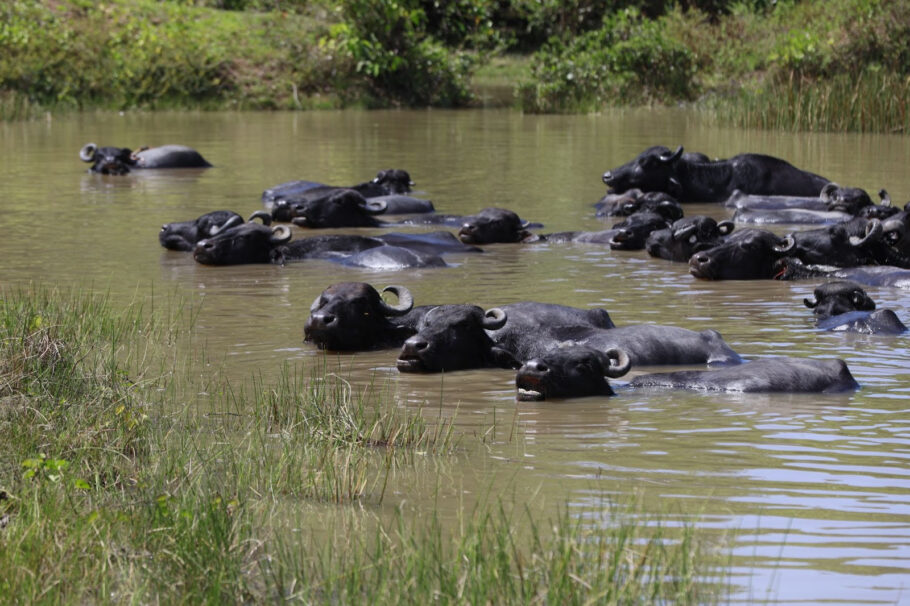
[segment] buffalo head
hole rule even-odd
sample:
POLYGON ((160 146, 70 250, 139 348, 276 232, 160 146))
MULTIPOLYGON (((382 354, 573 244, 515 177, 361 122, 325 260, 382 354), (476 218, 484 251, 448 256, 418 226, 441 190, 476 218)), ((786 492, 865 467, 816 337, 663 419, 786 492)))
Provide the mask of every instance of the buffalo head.
POLYGON ((343 282, 329 286, 313 301, 304 328, 305 341, 312 342, 322 349, 341 351, 365 350, 395 342, 400 343, 414 331, 404 332, 405 328, 390 321, 406 314, 413 309, 413 297, 405 286, 387 286, 382 292, 390 292, 397 296, 398 304, 387 303, 376 289, 369 284, 357 282, 343 282))
POLYGON ((875 303, 860 285, 848 280, 836 280, 822 284, 814 289, 814 299, 803 299, 805 306, 811 308, 818 320, 854 311, 875 311, 875 303))
POLYGON ((362 195, 352 189, 340 189, 323 198, 299 202, 294 205, 292 222, 298 226, 313 228, 352 227, 374 227, 381 224, 373 216, 386 212, 387 206, 385 202, 365 199, 362 195))
POLYGON ((230 265, 256 263, 273 263, 282 261, 282 256, 278 248, 289 241, 292 235, 290 229, 283 225, 271 227, 253 222, 249 222, 221 232, 209 238, 199 241, 194 248, 194 259, 199 263, 211 265, 230 265))
POLYGON ((442 305, 434 308, 427 312, 418 325, 417 333, 404 342, 397 361, 397 368, 403 372, 439 372, 473 368, 494 367, 515 368, 519 365, 510 353, 494 345, 486 330, 497 330, 506 324, 507 318, 506 312, 498 308, 492 308, 486 311, 476 305, 442 305))
POLYGON ((517 399, 521 401, 537 401, 555 398, 567 398, 600 395, 615 395, 606 378, 617 378, 627 373, 631 365, 629 356, 620 349, 610 349, 605 352, 582 346, 572 346, 554 350, 542 356, 525 362, 518 370, 516 376, 517 399))
POLYGON ((482 210, 476 214, 466 217, 464 222, 458 234, 459 239, 464 243, 469 244, 507 243, 521 242, 532 234, 526 228, 529 224, 512 211, 506 209, 491 207, 482 210))

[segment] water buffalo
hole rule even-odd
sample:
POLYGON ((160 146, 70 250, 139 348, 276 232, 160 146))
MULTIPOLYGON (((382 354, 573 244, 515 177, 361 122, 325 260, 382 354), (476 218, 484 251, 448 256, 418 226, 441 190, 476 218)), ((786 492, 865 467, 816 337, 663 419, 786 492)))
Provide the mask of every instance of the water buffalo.
POLYGON ((627 216, 640 211, 649 211, 656 212, 664 216, 667 220, 672 221, 682 218, 683 210, 678 201, 670 195, 663 192, 643 192, 637 188, 620 194, 606 194, 595 206, 597 217, 614 216, 627 216))
POLYGON ((93 164, 89 170, 95 173, 115 175, 126 174, 135 169, 178 168, 203 168, 212 166, 195 150, 186 146, 176 145, 167 145, 149 148, 144 146, 135 152, 127 148, 105 147, 100 147, 93 143, 88 143, 80 149, 79 156, 82 161, 93 164))
POLYGON ((834 224, 846 222, 852 219, 853 215, 838 211, 816 210, 797 208, 786 208, 777 210, 755 210, 739 209, 734 212, 733 219, 734 223, 761 225, 786 224, 834 224))
POLYGON ((387 212, 387 206, 385 202, 364 198, 360 193, 350 189, 336 189, 325 197, 311 200, 296 201, 282 200, 275 203, 272 208, 272 217, 277 221, 290 221, 299 226, 311 228, 361 227, 377 227, 385 224, 374 216, 387 212))
POLYGON ((521 362, 541 354, 545 349, 538 345, 542 338, 546 342, 557 340, 548 334, 553 327, 572 326, 607 329, 616 327, 607 310, 601 308, 591 308, 585 309, 556 304, 527 301, 496 306, 507 313, 508 322, 498 329, 487 331, 495 344, 509 351, 521 362))
POLYGON ((827 265, 807 265, 797 258, 791 257, 785 257, 775 261, 774 272, 774 278, 780 280, 796 280, 819 277, 824 278, 850 280, 866 286, 887 286, 910 290, 910 269, 885 265, 878 265, 844 268, 827 265))
POLYGON ((407 171, 399 169, 389 169, 380 171, 373 180, 351 186, 334 186, 311 181, 293 181, 284 183, 265 190, 262 195, 262 202, 270 207, 283 201, 289 204, 311 202, 324 199, 339 190, 352 189, 366 198, 374 199, 385 204, 389 214, 419 213, 433 212, 434 208, 431 201, 404 195, 410 192, 414 183, 407 171))
MULTIPOLYGON (((198 241, 211 237, 229 228, 241 225, 244 221, 241 215, 226 210, 208 212, 191 221, 175 222, 164 224, 159 232, 159 241, 162 246, 171 250, 192 251, 198 241)), ((249 222, 259 217, 267 227, 271 222, 271 216, 263 211, 256 211, 250 217, 249 222)))
POLYGON ((540 357, 529 360, 518 369, 516 377, 517 400, 522 401, 539 401, 557 398, 570 398, 601 395, 615 395, 606 378, 617 378, 627 373, 631 366, 629 358, 623 351, 614 349, 604 352, 586 347, 576 346, 557 349, 540 357))
POLYGON ((492 308, 486 311, 476 305, 440 305, 428 311, 419 322, 417 333, 405 340, 397 360, 397 369, 402 372, 445 372, 464 369, 492 367, 517 368, 520 364, 511 353, 496 345, 485 331, 501 329, 507 320, 507 312, 498 308, 492 308))
POLYGON ((310 308, 310 314, 304 325, 304 339, 322 349, 338 351, 359 351, 389 347, 400 347, 405 340, 417 331, 417 323, 433 306, 420 306, 415 308, 413 297, 408 289, 403 286, 387 286, 381 292, 391 292, 397 296, 399 302, 394 305, 385 302, 375 288, 368 284, 360 282, 344 282, 330 285, 315 299, 310 308))
POLYGON ((817 327, 823 330, 861 333, 866 334, 902 334, 908 330, 891 309, 877 310, 875 303, 860 285, 848 280, 836 280, 827 282, 815 288, 813 299, 804 298, 804 304, 814 312, 817 327))
POLYGON ((793 242, 793 246, 785 251, 788 256, 796 257, 808 264, 817 264, 821 263, 842 267, 850 267, 871 264, 888 264, 892 255, 883 238, 884 230, 881 221, 856 217, 848 221, 816 229, 793 232, 785 237, 793 242))
POLYGON ((676 220, 669 228, 653 231, 648 237, 645 243, 645 248, 649 255, 677 262, 687 262, 693 254, 719 245, 736 228, 731 221, 722 221, 718 223, 715 219, 701 215, 676 220))
POLYGON ((356 235, 325 235, 302 238, 292 241, 290 228, 283 225, 269 227, 252 222, 229 229, 209 238, 199 241, 194 249, 194 258, 199 263, 213 265, 229 265, 259 263, 281 264, 308 259, 324 259, 364 267, 379 269, 398 269, 404 267, 436 267, 445 265, 438 255, 447 252, 473 252, 480 249, 463 245, 449 232, 435 232, 427 234, 387 234, 373 237, 356 235), (379 247, 386 247, 374 257, 354 257, 360 253, 379 247), (392 247, 406 249, 406 251, 391 251, 392 247))
POLYGON ((690 273, 697 278, 711 280, 771 279, 780 271, 775 266, 775 262, 787 254, 794 246, 793 238, 782 238, 768 231, 756 229, 746 229, 734 232, 723 242, 711 248, 694 253, 689 261, 690 273))
POLYGON ((741 358, 723 339, 719 332, 712 330, 695 331, 673 326, 645 324, 603 329, 580 326, 552 326, 533 339, 526 352, 536 355, 569 344, 583 345, 602 351, 619 349, 627 353, 634 366, 695 364, 728 365, 741 363, 741 358))
POLYGON ((626 164, 604 173, 603 181, 612 191, 621 192, 635 188, 645 192, 656 191, 668 193, 681 202, 722 202, 728 199, 736 189, 748 194, 804 196, 818 196, 822 189, 830 181, 823 177, 797 168, 785 161, 774 157, 757 154, 740 154, 729 159, 713 161, 692 160, 684 156, 682 145, 673 153, 668 147, 656 146, 648 149, 626 164))
POLYGON ((755 360, 738 366, 712 370, 691 370, 640 375, 631 380, 629 386, 635 388, 666 388, 708 391, 755 393, 837 393, 856 390, 859 386, 844 361, 839 359, 819 360, 800 358, 777 357, 755 360))

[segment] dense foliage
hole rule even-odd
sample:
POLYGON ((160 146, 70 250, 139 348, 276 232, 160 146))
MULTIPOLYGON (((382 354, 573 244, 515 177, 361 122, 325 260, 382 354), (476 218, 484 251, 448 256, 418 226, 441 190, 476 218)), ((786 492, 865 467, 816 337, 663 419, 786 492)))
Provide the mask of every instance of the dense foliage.
POLYGON ((567 0, 372 0, 110 0, 102 4, 85 0, 11 0, 0 5, 0 118, 26 118, 41 109, 100 107, 114 108, 213 107, 296 109, 350 106, 468 106, 472 101, 472 81, 490 84, 491 75, 516 91, 516 103, 527 112, 595 111, 607 105, 700 103, 739 124, 809 128, 898 130, 907 128, 910 57, 910 0, 567 0), (775 100, 797 94, 796 102, 780 108, 775 100), (492 69, 521 54, 510 69, 492 69), (871 104, 863 101, 869 94, 881 97, 871 104))

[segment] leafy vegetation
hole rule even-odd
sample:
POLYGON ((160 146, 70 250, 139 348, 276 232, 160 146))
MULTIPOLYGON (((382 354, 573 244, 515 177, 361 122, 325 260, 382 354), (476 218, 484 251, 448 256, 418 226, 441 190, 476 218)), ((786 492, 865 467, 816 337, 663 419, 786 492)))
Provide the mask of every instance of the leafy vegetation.
POLYGON ((703 603, 723 600, 724 589, 717 560, 691 526, 666 528, 634 507, 605 503, 600 519, 561 514, 542 523, 540 515, 502 499, 460 511, 454 521, 432 510, 416 518, 397 508, 382 514, 390 472, 457 457, 462 449, 450 421, 392 404, 373 383, 358 387, 338 376, 327 358, 309 372, 288 366, 274 383, 255 378, 237 387, 200 370, 180 352, 193 350, 193 308, 170 301, 151 310, 135 304, 118 313, 106 298, 28 287, 0 294, 0 476, 0 591, 24 603, 103 602, 231 603, 272 601, 410 603, 646 602, 703 603))
POLYGON ((558 2, 551 0, 376 0, 111 0, 102 4, 80 0, 13 0, 0 5, 0 119, 25 119, 47 111, 98 107, 115 109, 185 107, 257 109, 308 109, 325 107, 468 106, 475 102, 472 86, 515 90, 514 103, 526 112, 594 112, 609 105, 694 104, 733 124, 798 129, 905 130, 910 52, 910 0, 627 0, 558 2), (517 56, 518 71, 501 67, 517 56), (785 108, 777 99, 799 97, 785 108))

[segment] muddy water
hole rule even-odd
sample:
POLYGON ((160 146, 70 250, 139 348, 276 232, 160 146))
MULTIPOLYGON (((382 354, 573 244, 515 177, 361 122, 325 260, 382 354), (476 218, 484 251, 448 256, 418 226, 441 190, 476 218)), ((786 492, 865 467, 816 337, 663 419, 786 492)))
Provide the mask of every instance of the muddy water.
MULTIPOLYGON (((491 205, 513 208, 524 218, 545 223, 547 231, 604 228, 591 209, 604 190, 599 175, 653 144, 678 145, 722 158, 744 151, 770 153, 847 185, 889 190, 899 204, 910 198, 910 136, 786 134, 718 129, 683 111, 633 111, 594 116, 529 116, 495 110, 466 112, 96 114, 0 126, 0 203, 2 222, 0 284, 75 284, 110 293, 117 301, 175 293, 203 303, 196 326, 210 356, 240 380, 256 372, 271 378, 284 361, 302 365, 322 358, 300 339, 309 304, 324 287, 341 279, 407 285, 419 303, 468 302, 489 306, 526 299, 608 309, 617 324, 664 323, 695 329, 716 328, 745 358, 780 355, 844 358, 863 388, 856 394, 832 396, 750 396, 630 391, 618 379, 617 397, 515 405, 512 372, 497 370, 461 372, 444 376, 400 376, 394 369, 395 352, 385 351, 330 358, 355 382, 380 381, 401 405, 427 404, 471 437, 496 423, 481 453, 396 472, 384 508, 404 504, 416 513, 508 487, 514 498, 559 503, 567 499, 579 516, 598 511, 607 496, 640 493, 647 509, 684 520, 697 513, 704 527, 738 529, 733 561, 740 601, 892 603, 907 599, 910 562, 910 337, 866 337, 816 332, 801 299, 811 294, 814 282, 696 282, 682 265, 590 245, 498 245, 480 255, 449 258, 454 267, 401 273, 360 271, 323 263, 215 268, 196 265, 188 254, 165 251, 156 243, 159 225, 223 208, 248 214, 259 208, 262 189, 297 177, 341 184, 365 181, 381 168, 405 167, 440 212, 470 213, 491 205), (88 175, 76 152, 88 142, 132 147, 178 142, 199 148, 216 168, 114 177, 88 175)), ((869 288, 876 301, 910 323, 910 300, 903 290, 869 288)), ((727 217, 721 207, 697 206, 686 211, 727 217)))

